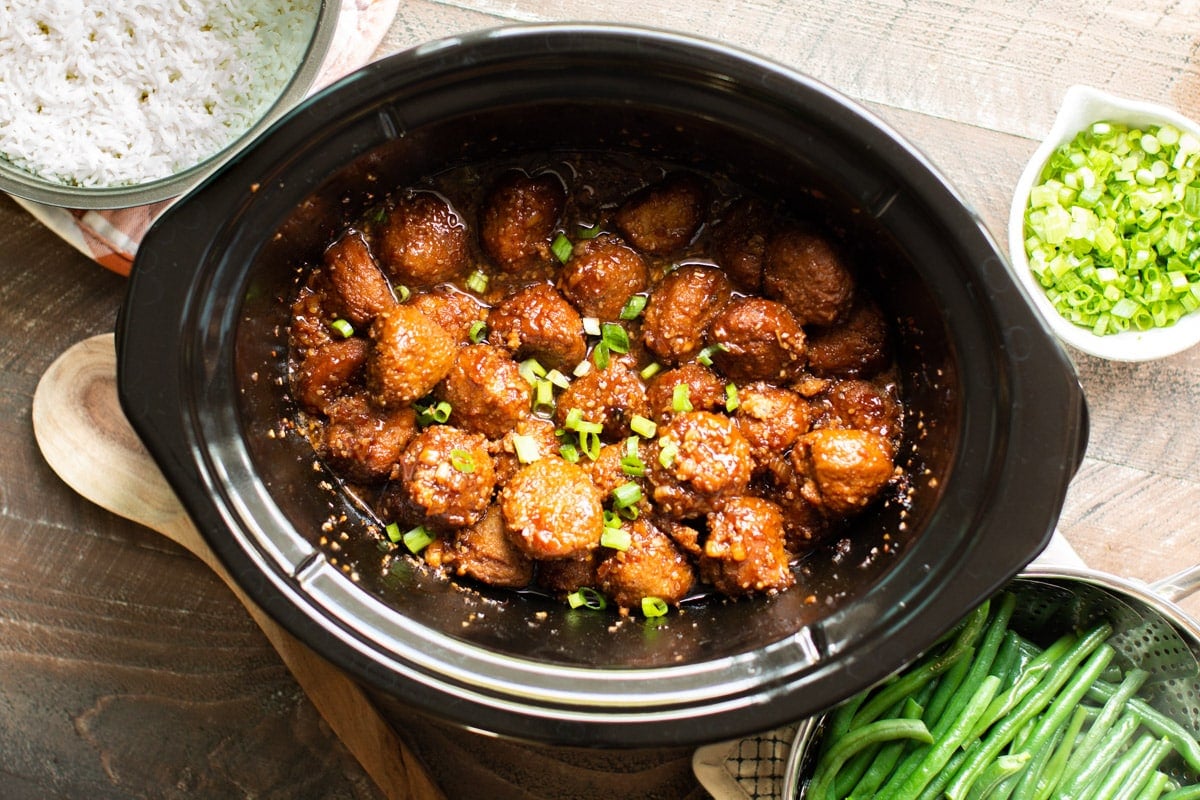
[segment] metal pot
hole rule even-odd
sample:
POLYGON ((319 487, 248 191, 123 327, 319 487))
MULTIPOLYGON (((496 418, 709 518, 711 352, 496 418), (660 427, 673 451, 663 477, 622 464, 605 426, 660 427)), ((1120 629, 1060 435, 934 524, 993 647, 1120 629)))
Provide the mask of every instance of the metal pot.
POLYGON ((118 326, 119 390, 123 408, 210 543, 251 596, 305 642, 385 697, 474 728, 529 739, 597 747, 694 744, 758 731, 827 708, 905 664, 1030 561, 1047 543, 1086 441, 1085 402, 1070 363, 1029 306, 994 242, 947 184, 914 149, 858 106, 805 76, 723 45, 661 32, 609 26, 558 25, 497 29, 427 45, 371 65, 302 104, 220 172, 165 213, 141 245, 118 326), (817 553, 804 566, 807 587, 752 601, 709 603, 653 622, 569 610, 549 601, 456 590, 417 571, 381 574, 375 544, 350 534, 335 554, 318 546, 322 522, 345 513, 350 530, 361 518, 346 499, 315 489, 311 450, 301 436, 286 435, 286 340, 281 333, 298 264, 313 258, 338 227, 377 193, 462 161, 562 146, 637 150, 728 173, 747 186, 799 203, 814 203, 846 229, 862 263, 877 264, 885 305, 896 321, 908 421, 905 467, 913 477, 911 497, 862 516, 847 548, 817 553))

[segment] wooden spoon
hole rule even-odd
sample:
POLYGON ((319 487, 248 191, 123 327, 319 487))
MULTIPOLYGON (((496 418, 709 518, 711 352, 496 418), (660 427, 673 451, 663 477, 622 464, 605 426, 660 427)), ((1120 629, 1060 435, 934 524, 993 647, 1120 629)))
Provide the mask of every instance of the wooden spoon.
POLYGON ((31 413, 36 440, 49 466, 75 491, 103 508, 155 530, 198 556, 227 584, 271 642, 321 715, 390 800, 446 800, 418 759, 401 740, 358 684, 286 631, 240 589, 201 536, 121 411, 116 390, 116 358, 113 334, 103 334, 73 345, 46 370, 35 392, 31 413))

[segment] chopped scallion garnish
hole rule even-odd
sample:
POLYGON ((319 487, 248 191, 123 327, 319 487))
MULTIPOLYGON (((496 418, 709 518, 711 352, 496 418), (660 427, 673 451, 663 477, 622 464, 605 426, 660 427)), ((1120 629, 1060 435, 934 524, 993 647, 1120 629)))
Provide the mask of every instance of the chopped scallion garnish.
POLYGON ((355 331, 353 325, 345 319, 333 319, 329 326, 337 333, 344 338, 349 338, 354 335, 355 331))
POLYGON ((407 549, 414 554, 419 553, 433 541, 433 536, 422 524, 404 533, 402 538, 407 549))
POLYGON ((642 491, 640 485, 635 482, 631 481, 617 487, 612 490, 613 507, 617 510, 630 507, 634 505, 642 499, 642 491))
POLYGON ((519 434, 513 434, 512 438, 512 442, 515 454, 520 464, 528 464, 538 460, 541 456, 541 452, 537 439, 531 435, 519 434))
POLYGON ((523 378, 533 387, 539 379, 546 377, 547 373, 546 369, 534 358, 529 358, 519 363, 519 371, 523 378))
POLYGON ((489 278, 487 274, 480 269, 476 269, 468 278, 466 282, 467 288, 478 294, 482 294, 487 291, 489 284, 489 278))
POLYGON ((675 459, 678 454, 678 445, 671 439, 660 439, 660 450, 658 460, 662 467, 668 469, 673 465, 675 459))
POLYGON ((632 537, 629 531, 622 527, 605 527, 600 538, 600 545, 604 547, 620 551, 627 551, 632 543, 632 537))
POLYGON ((582 323, 585 334, 592 336, 601 336, 601 324, 599 319, 595 317, 582 317, 582 323))
POLYGON ((570 384, 570 379, 566 377, 563 373, 556 369, 551 369, 546 374, 545 379, 555 386, 561 389, 569 388, 570 384))
POLYGON ((586 454, 590 460, 594 461, 598 459, 602 448, 602 441, 598 432, 590 432, 580 431, 579 436, 580 448, 584 454, 586 454))
POLYGON ((655 422, 641 415, 635 414, 630 421, 630 427, 633 432, 645 438, 653 438, 657 430, 657 426, 655 422))
POLYGON ((553 241, 551 245, 551 250, 557 259, 563 263, 567 262, 570 258, 573 250, 573 246, 570 240, 563 234, 559 234, 553 241))
POLYGON ((604 596, 596 590, 589 587, 582 587, 567 595, 567 601, 571 608, 576 609, 581 607, 585 607, 592 610, 604 610, 607 606, 607 602, 604 596))
POLYGON ((581 239, 592 239, 599 235, 603 230, 600 224, 596 223, 589 225, 585 223, 580 223, 578 237, 581 239))
POLYGON ((391 522, 385 528, 385 533, 390 542, 394 543, 398 543, 402 540, 403 536, 398 524, 394 522, 391 522))
POLYGON ((642 313, 647 303, 648 299, 646 295, 635 294, 629 298, 619 314, 619 318, 623 320, 633 320, 638 318, 642 313))
POLYGON ((640 371, 640 377, 644 380, 648 380, 657 374, 662 370, 662 365, 657 362, 651 362, 640 371))
POLYGON ((538 379, 534 385, 534 393, 531 411, 535 414, 543 414, 548 415, 553 414, 555 407, 555 400, 553 394, 553 386, 548 379, 538 379))
POLYGON ((674 385, 672 396, 672 408, 674 412, 679 413, 689 412, 694 410, 690 400, 690 386, 686 383, 681 383, 674 385))
POLYGON ((452 405, 447 401, 441 401, 424 406, 414 404, 414 409, 418 412, 417 423, 423 427, 434 423, 443 424, 448 421, 452 412, 452 405))
POLYGON ((696 360, 701 364, 705 366, 712 366, 713 362, 712 358, 715 353, 727 351, 723 345, 717 343, 703 348, 699 353, 696 360))
POLYGON ((469 338, 472 343, 480 343, 486 337, 487 331, 487 324, 482 320, 476 320, 471 325, 469 329, 469 338))
POLYGON ((411 290, 405 285, 399 284, 393 286, 393 293, 397 300, 402 303, 407 301, 411 296, 411 290))
POLYGON ((616 323, 604 323, 602 326, 602 343, 607 346, 610 351, 623 354, 628 353, 630 345, 628 335, 622 326, 616 323))
POLYGON ((727 412, 731 413, 741 406, 737 386, 733 383, 728 383, 725 387, 725 407, 727 412))
POLYGON ((470 451, 456 448, 451 450, 450 455, 451 464, 454 469, 463 473, 473 473, 476 467, 473 455, 470 451))
POLYGON ((642 599, 641 604, 641 609, 644 616, 648 618, 660 617, 665 615, 669 612, 669 607, 665 601, 660 598, 651 596, 647 596, 642 599))
POLYGON ((595 364, 598 369, 603 370, 607 368, 610 362, 610 348, 606 342, 600 340, 593 349, 593 357, 595 364))
POLYGON ((568 411, 564 419, 563 426, 566 430, 575 430, 578 425, 583 419, 583 414, 582 410, 576 407, 572 407, 568 411))

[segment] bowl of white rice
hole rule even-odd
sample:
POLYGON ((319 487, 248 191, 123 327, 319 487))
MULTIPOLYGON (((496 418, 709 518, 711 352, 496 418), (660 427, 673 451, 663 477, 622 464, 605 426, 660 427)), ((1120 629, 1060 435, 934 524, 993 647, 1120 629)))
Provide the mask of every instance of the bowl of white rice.
POLYGON ((91 0, 0 0, 0 190, 29 200, 71 208, 122 208, 170 199, 195 186, 306 95, 331 44, 340 0, 91 0))

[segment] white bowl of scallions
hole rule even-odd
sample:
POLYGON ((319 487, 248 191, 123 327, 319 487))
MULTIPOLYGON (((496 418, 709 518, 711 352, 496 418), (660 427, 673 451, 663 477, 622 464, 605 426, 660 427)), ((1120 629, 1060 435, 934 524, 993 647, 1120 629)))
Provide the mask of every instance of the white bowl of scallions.
POLYGON ((1014 271, 1056 335, 1066 344, 1091 355, 1122 361, 1144 361, 1172 355, 1200 343, 1200 126, 1175 111, 1159 105, 1120 98, 1084 85, 1069 88, 1049 134, 1034 154, 1018 181, 1009 220, 1009 252, 1014 271))

